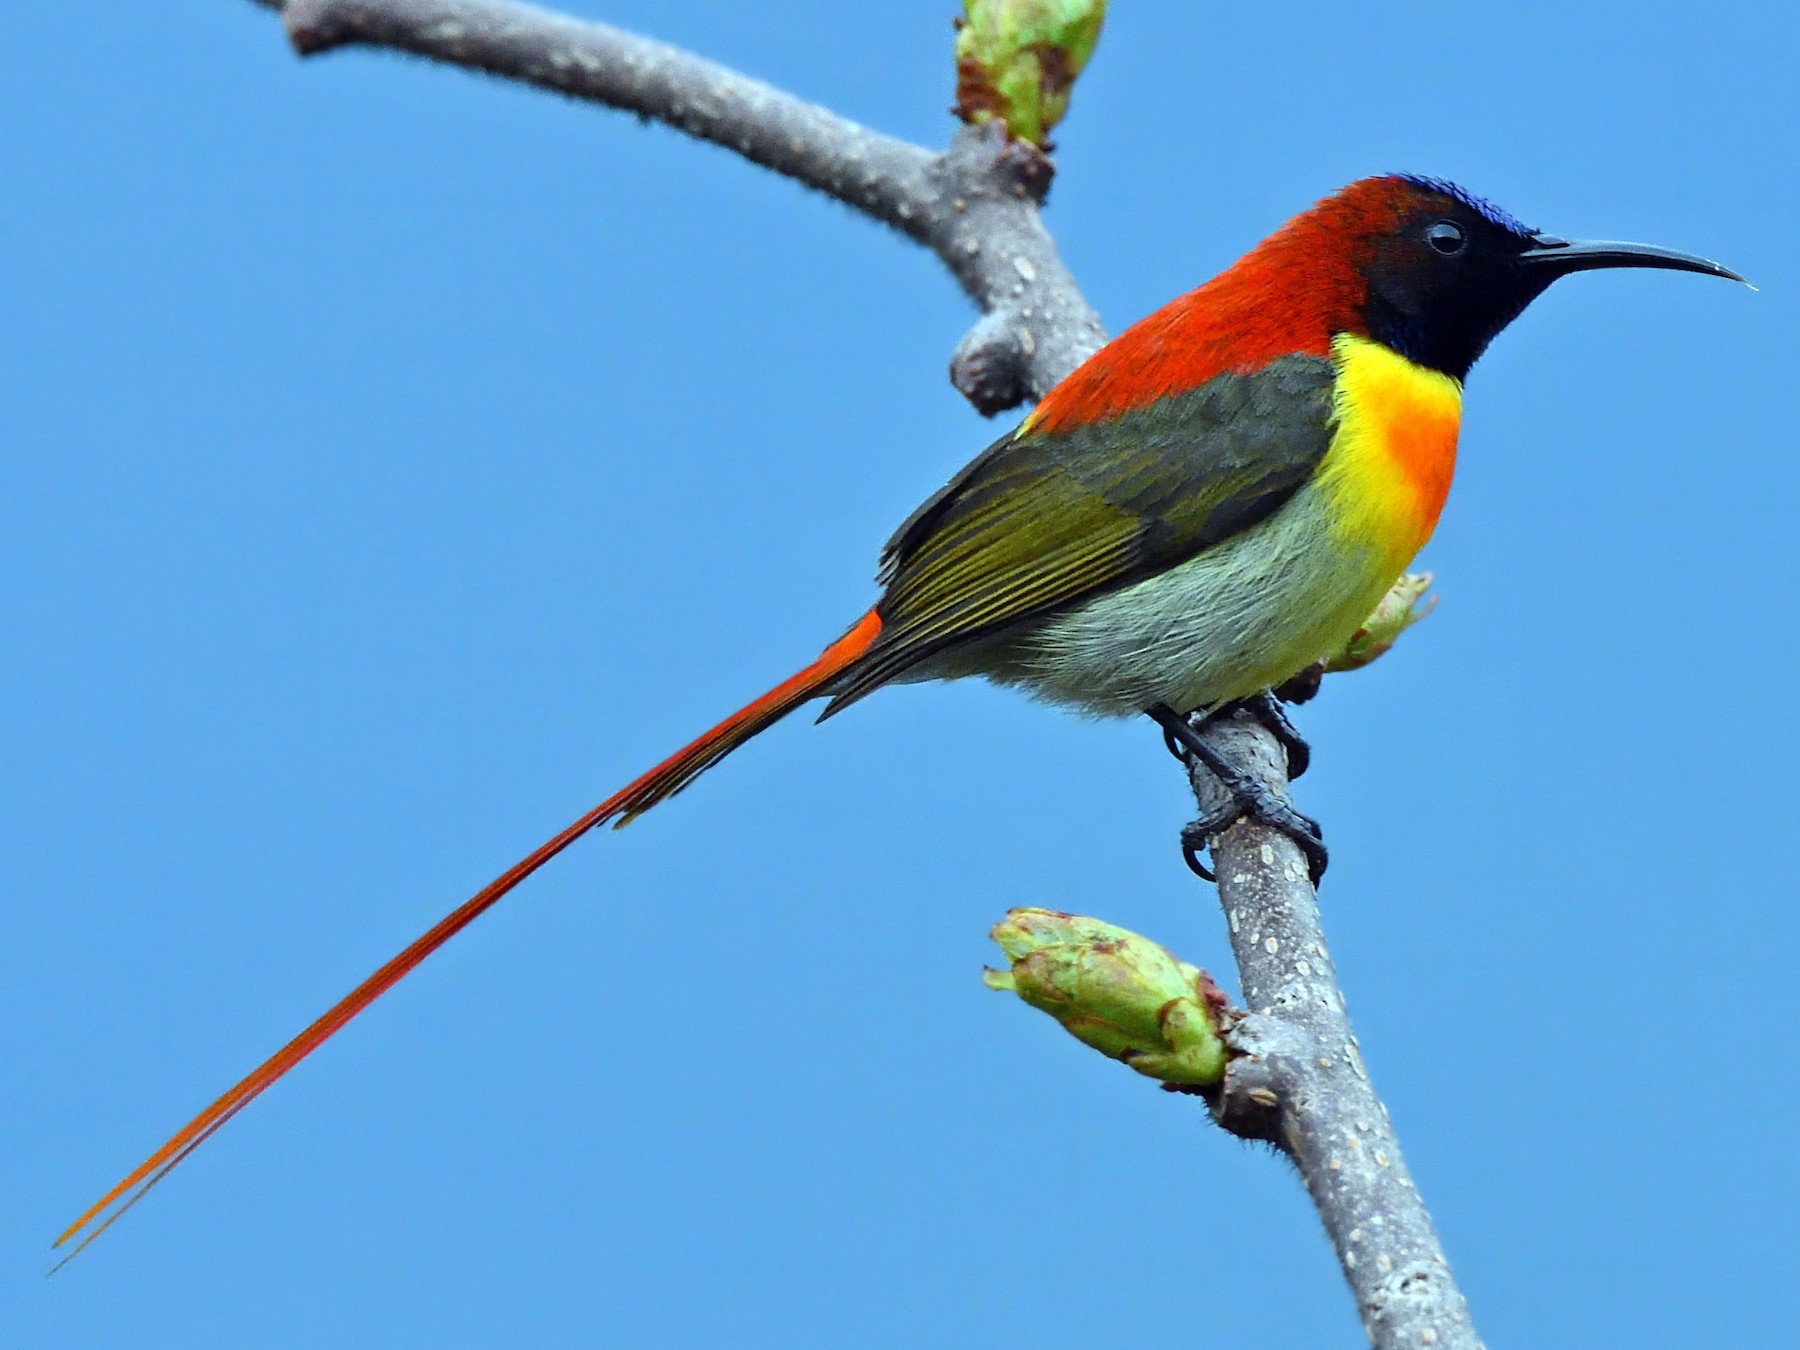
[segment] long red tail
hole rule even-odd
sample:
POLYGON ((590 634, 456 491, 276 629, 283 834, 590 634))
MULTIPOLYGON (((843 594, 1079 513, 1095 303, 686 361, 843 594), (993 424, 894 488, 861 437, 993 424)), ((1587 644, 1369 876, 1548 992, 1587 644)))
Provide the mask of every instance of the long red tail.
POLYGON ((757 699, 594 808, 499 876, 372 974, 332 1008, 193 1119, 96 1202, 56 1240, 55 1248, 82 1237, 57 1268, 83 1250, 226 1122, 435 951, 587 831, 611 820, 619 827, 675 793, 739 745, 785 716, 853 664, 872 645, 882 625, 873 609, 807 668, 757 699))

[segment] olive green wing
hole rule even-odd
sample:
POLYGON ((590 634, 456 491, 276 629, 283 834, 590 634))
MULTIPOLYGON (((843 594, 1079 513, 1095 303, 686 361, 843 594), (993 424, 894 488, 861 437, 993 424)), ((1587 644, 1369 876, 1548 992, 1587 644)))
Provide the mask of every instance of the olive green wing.
POLYGON ((1095 424, 1033 434, 1028 424, 992 445, 904 523, 883 551, 880 579, 887 589, 876 607, 883 625, 877 641, 838 684, 827 717, 924 661, 1167 570, 1267 518, 1309 479, 1326 452, 1332 431, 1333 366, 1324 358, 1294 355, 1247 374, 1225 373, 1200 386, 1095 424))

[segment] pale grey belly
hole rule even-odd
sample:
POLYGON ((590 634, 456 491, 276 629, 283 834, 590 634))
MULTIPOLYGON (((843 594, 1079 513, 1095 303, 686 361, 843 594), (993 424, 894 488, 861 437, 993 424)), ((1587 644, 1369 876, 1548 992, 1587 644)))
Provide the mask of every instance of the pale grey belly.
POLYGON ((1024 689, 1037 697, 1100 715, 1131 715, 1163 702, 1182 712, 1253 694, 1288 678, 1344 644, 1389 588, 1402 568, 1372 549, 1348 547, 1334 536, 1317 489, 1308 485, 1265 522, 1175 568, 978 647, 965 650, 918 674, 923 677, 977 674, 1024 689))

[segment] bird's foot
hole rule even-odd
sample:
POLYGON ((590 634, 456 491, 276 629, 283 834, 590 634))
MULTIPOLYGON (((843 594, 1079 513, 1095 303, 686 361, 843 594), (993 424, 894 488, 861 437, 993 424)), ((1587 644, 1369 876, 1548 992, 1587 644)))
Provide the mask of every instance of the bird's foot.
MULTIPOLYGON (((1190 714, 1183 720, 1196 733, 1216 719, 1240 710, 1247 712, 1272 734, 1285 752, 1289 781, 1298 779, 1309 769, 1312 755, 1310 745, 1298 732, 1282 705, 1285 695, 1279 690, 1266 690, 1248 699, 1220 704, 1190 714)), ((1163 725, 1165 746, 1174 757, 1185 763, 1196 753, 1175 735, 1154 710, 1151 715, 1163 725)), ((1298 703, 1304 699, 1286 700, 1298 703)))
MULTIPOLYGON (((1190 823, 1182 832, 1183 856, 1189 867, 1206 880, 1216 879, 1199 857, 1210 839, 1239 817, 1248 817, 1282 832, 1294 841, 1306 858, 1313 884, 1317 886, 1329 862, 1319 823, 1300 812, 1255 775, 1217 751, 1202 734, 1205 724, 1235 708, 1235 704, 1186 717, 1161 704, 1148 712, 1163 730, 1167 746, 1185 762, 1196 759, 1220 782, 1232 800, 1213 814, 1190 823)), ((1261 708, 1250 706, 1246 709, 1268 726, 1261 708)), ((1305 745, 1288 726, 1287 733, 1304 751, 1305 745)), ((1287 747, 1287 740, 1271 726, 1272 733, 1287 747)), ((1281 712, 1271 699, 1267 700, 1279 717, 1281 712)), ((1294 762, 1294 751, 1288 747, 1290 763, 1294 762)))

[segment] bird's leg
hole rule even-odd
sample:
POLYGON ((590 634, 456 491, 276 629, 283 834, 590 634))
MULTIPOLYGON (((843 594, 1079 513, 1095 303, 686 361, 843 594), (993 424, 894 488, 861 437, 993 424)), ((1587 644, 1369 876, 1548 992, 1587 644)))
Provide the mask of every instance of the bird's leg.
MULTIPOLYGON (((1201 859, 1207 849, 1210 836, 1228 826, 1238 813, 1234 802, 1184 826, 1180 834, 1184 863, 1201 879, 1212 882, 1217 878, 1201 859)), ((1157 717, 1162 728, 1165 748, 1186 768, 1191 763, 1192 753, 1166 722, 1157 717)), ((1193 712, 1179 720, 1191 729, 1203 727, 1213 719, 1231 710, 1235 706, 1228 703, 1193 712)))
POLYGON ((1184 726, 1196 731, 1209 723, 1215 718, 1232 710, 1235 705, 1230 703, 1220 703, 1210 708, 1198 709, 1183 716, 1172 712, 1166 705, 1158 705, 1147 713, 1162 727, 1164 745, 1170 754, 1185 766, 1193 758, 1194 751, 1190 749, 1186 741, 1180 738, 1161 714, 1166 713, 1179 719, 1184 726))
POLYGON ((1148 715, 1160 725, 1170 748, 1199 761, 1219 781, 1233 800, 1233 804, 1184 828, 1182 835, 1184 857, 1191 869, 1208 880, 1214 879, 1197 856, 1208 839, 1242 814, 1287 834, 1306 856, 1315 887, 1327 867, 1328 856, 1318 823, 1297 811, 1258 778, 1218 752, 1202 734, 1205 724, 1233 707, 1216 708, 1199 715, 1199 726, 1164 704, 1149 708, 1148 715))

